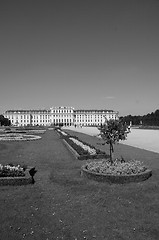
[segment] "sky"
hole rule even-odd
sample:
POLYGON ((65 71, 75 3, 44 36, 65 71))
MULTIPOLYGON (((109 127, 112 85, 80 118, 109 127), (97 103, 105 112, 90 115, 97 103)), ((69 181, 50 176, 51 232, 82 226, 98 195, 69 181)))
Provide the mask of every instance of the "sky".
POLYGON ((118 111, 120 116, 133 115, 142 115, 153 112, 159 107, 159 0, 13 0, 0 0, 0 113, 13 109, 48 109, 53 106, 71 106, 77 109, 104 109, 118 111))

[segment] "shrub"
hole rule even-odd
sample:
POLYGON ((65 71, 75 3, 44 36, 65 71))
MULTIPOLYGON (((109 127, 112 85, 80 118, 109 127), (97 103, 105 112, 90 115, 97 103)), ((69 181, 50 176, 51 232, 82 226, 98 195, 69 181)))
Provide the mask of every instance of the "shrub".
POLYGON ((99 128, 100 132, 100 135, 105 142, 105 144, 109 144, 110 148, 110 161, 112 165, 113 163, 113 158, 112 154, 114 151, 114 144, 118 142, 120 141, 118 140, 125 140, 127 135, 127 127, 125 123, 124 125, 121 121, 115 120, 108 120, 110 121, 106 121, 104 125, 103 125, 99 128))

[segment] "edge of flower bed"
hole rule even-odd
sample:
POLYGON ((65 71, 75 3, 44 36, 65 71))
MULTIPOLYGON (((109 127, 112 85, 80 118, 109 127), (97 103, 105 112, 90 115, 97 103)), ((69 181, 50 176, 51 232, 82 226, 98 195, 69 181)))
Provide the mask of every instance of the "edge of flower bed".
POLYGON ((148 169, 143 172, 138 174, 124 175, 117 175, 105 174, 97 173, 87 170, 86 167, 87 166, 86 164, 81 167, 81 176, 86 177, 86 178, 101 182, 106 182, 110 183, 121 184, 133 182, 139 182, 144 181, 151 177, 152 175, 152 170, 150 169, 148 169))
POLYGON ((107 154, 97 154, 95 155, 80 155, 78 159, 81 160, 88 160, 88 159, 92 160, 96 160, 97 158, 97 160, 101 159, 105 159, 109 157, 108 156, 107 154))
POLYGON ((62 139, 67 148, 68 148, 75 157, 77 159, 79 159, 80 155, 69 145, 65 139, 62 139))
POLYGON ((33 177, 35 173, 33 175, 29 172, 33 170, 33 172, 35 168, 33 167, 28 167, 25 171, 25 175, 24 177, 20 176, 22 177, 0 177, 0 186, 13 185, 11 186, 17 185, 21 185, 34 184, 34 182, 35 182, 33 177))
POLYGON ((64 139, 62 139, 64 143, 72 153, 74 155, 76 159, 80 160, 84 160, 93 159, 91 160, 96 159, 104 158, 109 157, 105 154, 101 154, 91 155, 93 156, 89 155, 79 155, 73 147, 69 145, 69 143, 64 139))

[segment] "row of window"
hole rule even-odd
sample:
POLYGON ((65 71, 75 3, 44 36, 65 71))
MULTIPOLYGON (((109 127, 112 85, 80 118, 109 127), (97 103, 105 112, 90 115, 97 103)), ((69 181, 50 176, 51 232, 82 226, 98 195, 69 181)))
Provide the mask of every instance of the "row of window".
POLYGON ((39 118, 37 117, 44 118, 49 118, 51 116, 49 115, 33 115, 32 118, 39 118))
MULTIPOLYGON (((86 118, 101 118, 105 117, 104 115, 75 115, 74 117, 77 119, 86 118)), ((30 115, 16 116, 10 115, 12 116, 6 116, 7 118, 12 119, 12 120, 16 118, 17 119, 21 118, 22 119, 30 119, 30 115)), ((42 119, 47 118, 45 119, 50 118, 50 115, 36 115, 31 117, 34 119, 42 118, 44 118, 42 119)), ((54 117, 68 117, 72 118, 73 116, 74 115, 52 115, 54 117)), ((110 116, 106 116, 108 118, 113 118, 115 117, 116 119, 116 116, 114 115, 108 115, 110 116)))
POLYGON ((89 116, 84 116, 86 117, 76 117, 76 119, 88 119, 86 118, 91 119, 89 118, 94 119, 98 119, 96 118, 100 119, 98 118, 102 119, 104 117, 99 116, 94 118, 89 116))
POLYGON ((70 117, 71 119, 72 115, 53 115, 53 117, 70 117))
POLYGON ((94 121, 91 119, 82 120, 80 119, 81 120, 76 120, 76 122, 101 122, 102 121, 98 119, 98 120, 95 119, 94 121))
POLYGON ((31 121, 35 123, 36 121, 37 123, 40 122, 47 122, 45 123, 49 122, 48 123, 51 121, 47 120, 35 120, 31 121))
POLYGON ((73 111, 71 110, 54 110, 51 112, 56 113, 73 113, 73 111))
POLYGON ((113 117, 112 118, 115 116, 113 115, 107 115, 109 116, 101 115, 77 115, 74 117, 79 118, 85 118, 83 117, 87 118, 91 118, 89 117, 94 118, 92 117, 97 118, 97 117, 100 118, 98 117, 104 118, 102 117, 106 118, 104 117, 109 118, 113 117))
POLYGON ((41 120, 43 119, 37 120, 32 120, 34 121, 26 120, 19 120, 19 122, 17 118, 14 122, 14 120, 11 120, 11 123, 20 123, 18 122, 22 123, 26 123, 27 121, 27 123, 34 122, 50 122, 50 120, 41 120))
MULTIPOLYGON (((30 119, 30 115, 26 115, 16 116, 11 115, 13 116, 7 116, 8 119, 9 117, 13 119, 15 118, 18 119, 19 118, 24 119, 28 118, 26 119, 30 119)), ((47 115, 34 115, 36 116, 32 116, 32 118, 40 118, 38 117, 43 118, 48 118, 51 116, 47 115)))
POLYGON ((70 119, 54 119, 53 122, 56 123, 62 123, 60 122, 64 123, 68 122, 72 122, 72 120, 70 119))

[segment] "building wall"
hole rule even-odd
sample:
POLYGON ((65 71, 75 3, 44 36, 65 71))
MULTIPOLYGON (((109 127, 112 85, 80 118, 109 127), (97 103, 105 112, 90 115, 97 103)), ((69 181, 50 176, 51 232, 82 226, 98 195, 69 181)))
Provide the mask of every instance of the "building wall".
POLYGON ((73 125, 80 126, 98 126, 102 124, 107 120, 114 119, 114 120, 119 118, 118 116, 118 112, 116 112, 112 110, 76 110, 72 107, 52 107, 48 110, 7 110, 4 115, 6 117, 10 120, 12 125, 17 126, 26 126, 30 125, 34 126, 39 125, 44 126, 57 125, 61 125, 69 126, 73 125))
POLYGON ((74 124, 74 108, 72 107, 53 107, 51 108, 50 109, 50 120, 51 124, 56 125, 63 124, 67 126, 70 126, 74 124))
POLYGON ((31 117, 30 125, 37 126, 35 125, 49 126, 50 124, 50 111, 48 110, 38 110, 36 111, 31 111, 30 115, 31 117))
POLYGON ((75 115, 74 124, 82 126, 98 126, 102 124, 107 120, 114 119, 118 119, 118 112, 115 112, 111 110, 75 110, 75 115))

